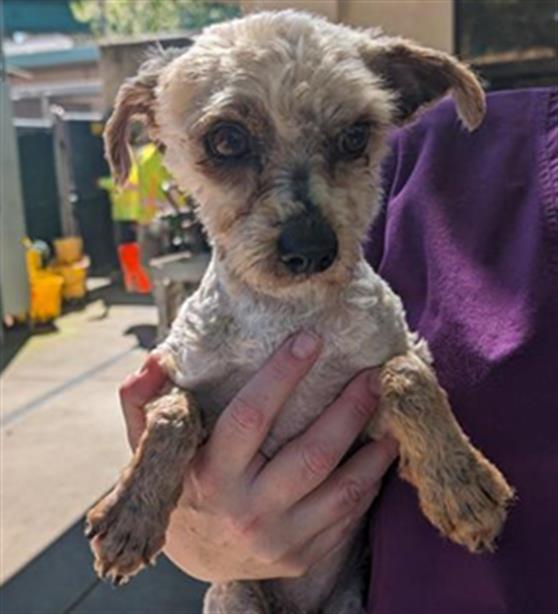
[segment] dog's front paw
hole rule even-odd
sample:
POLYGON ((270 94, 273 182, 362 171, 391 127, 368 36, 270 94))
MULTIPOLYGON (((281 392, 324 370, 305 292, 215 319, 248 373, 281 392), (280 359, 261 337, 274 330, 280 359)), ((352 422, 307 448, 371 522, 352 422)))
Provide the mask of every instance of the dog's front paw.
POLYGON ((88 514, 85 534, 89 539, 95 559, 95 569, 100 578, 111 580, 116 586, 125 583, 128 579, 153 561, 164 545, 165 539, 166 523, 160 516, 140 503, 131 490, 123 489, 115 489, 95 506, 88 514))
POLYGON ((419 486, 419 495, 422 509, 431 522, 445 535, 455 542, 462 545, 472 552, 494 551, 495 541, 501 530, 506 519, 508 508, 514 497, 514 492, 500 472, 476 450, 471 450, 471 454, 464 457, 458 457, 457 461, 439 472, 436 480, 419 486))

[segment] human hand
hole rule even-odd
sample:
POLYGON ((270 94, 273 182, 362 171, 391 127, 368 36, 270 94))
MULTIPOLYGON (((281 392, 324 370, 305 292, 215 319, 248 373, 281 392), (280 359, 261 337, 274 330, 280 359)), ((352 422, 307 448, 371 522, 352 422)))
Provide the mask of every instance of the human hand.
MULTIPOLYGON (((238 394, 220 416, 209 439, 185 470, 184 491, 168 527, 165 554, 190 575, 209 582, 300 576, 339 545, 358 523, 378 492, 383 475, 398 453, 396 443, 389 437, 365 445, 339 467, 339 463, 374 413, 378 399, 378 382, 375 370, 363 371, 352 380, 334 403, 323 412, 307 431, 289 443, 269 462, 259 451, 274 419, 298 384, 309 371, 319 355, 320 341, 313 335, 302 333, 285 342, 238 394)), ((150 356, 141 371, 122 384, 120 394, 131 446, 135 447, 145 426, 142 407, 157 394, 167 379, 154 356, 150 356)))

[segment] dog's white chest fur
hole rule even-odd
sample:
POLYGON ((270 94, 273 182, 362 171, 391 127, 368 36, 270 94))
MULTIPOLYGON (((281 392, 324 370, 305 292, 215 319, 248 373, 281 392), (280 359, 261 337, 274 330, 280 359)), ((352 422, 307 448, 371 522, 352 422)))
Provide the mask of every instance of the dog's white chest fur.
POLYGON ((176 384, 193 392, 209 422, 213 421, 249 378, 290 334, 302 329, 314 330, 323 339, 323 348, 319 360, 280 413, 263 448, 265 454, 272 455, 285 443, 306 428, 339 393, 342 388, 356 373, 364 368, 382 364, 391 357, 405 352, 417 343, 415 336, 408 331, 401 302, 388 286, 363 260, 357 268, 350 284, 328 297, 308 294, 307 299, 285 305, 274 299, 257 299, 246 293, 229 294, 216 271, 218 264, 212 262, 197 292, 188 299, 182 307, 169 335, 160 348, 171 353, 177 370, 173 375, 176 384))

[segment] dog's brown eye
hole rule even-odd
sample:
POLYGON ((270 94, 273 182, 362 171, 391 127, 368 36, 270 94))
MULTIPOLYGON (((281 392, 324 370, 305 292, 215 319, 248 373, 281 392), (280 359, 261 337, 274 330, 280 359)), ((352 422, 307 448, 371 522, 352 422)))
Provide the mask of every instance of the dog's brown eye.
POLYGON ((244 158, 250 151, 251 147, 249 135, 245 128, 239 124, 221 123, 214 127, 206 137, 206 148, 211 156, 218 160, 238 160, 244 158))
POLYGON ((369 124, 363 122, 359 122, 341 132, 338 138, 337 147, 339 154, 346 159, 354 159, 362 155, 367 145, 370 132, 370 128, 369 124))

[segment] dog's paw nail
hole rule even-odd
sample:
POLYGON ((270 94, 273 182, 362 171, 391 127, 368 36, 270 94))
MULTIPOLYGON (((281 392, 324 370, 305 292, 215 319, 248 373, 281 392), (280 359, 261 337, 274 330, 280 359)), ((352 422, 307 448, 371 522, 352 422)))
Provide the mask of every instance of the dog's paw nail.
POLYGON ((109 561, 100 564, 98 570, 98 574, 101 579, 105 581, 113 581, 110 573, 113 567, 113 563, 109 561))
POLYGON ((98 528, 90 524, 88 524, 85 529, 84 533, 86 538, 90 540, 94 538, 98 533, 98 528))
POLYGON ((156 562, 157 552, 153 553, 153 552, 149 546, 150 545, 147 545, 142 554, 141 558, 145 566, 154 566, 156 562))
POLYGON ((121 586, 124 582, 124 578, 125 579, 123 575, 116 575, 112 578, 112 582, 113 586, 117 587, 121 586))

